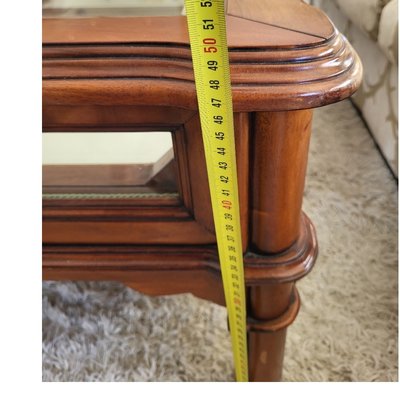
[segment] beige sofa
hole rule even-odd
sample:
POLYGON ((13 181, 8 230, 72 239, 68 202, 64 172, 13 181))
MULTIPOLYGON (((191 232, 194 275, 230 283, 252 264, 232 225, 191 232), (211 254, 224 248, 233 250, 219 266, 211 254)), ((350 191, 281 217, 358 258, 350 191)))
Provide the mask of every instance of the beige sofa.
POLYGON ((310 3, 322 9, 332 20, 337 27, 350 41, 362 59, 364 70, 363 84, 352 100, 361 113, 374 137, 376 142, 392 171, 397 177, 398 171, 398 106, 397 102, 398 86, 398 0, 311 0, 310 3))

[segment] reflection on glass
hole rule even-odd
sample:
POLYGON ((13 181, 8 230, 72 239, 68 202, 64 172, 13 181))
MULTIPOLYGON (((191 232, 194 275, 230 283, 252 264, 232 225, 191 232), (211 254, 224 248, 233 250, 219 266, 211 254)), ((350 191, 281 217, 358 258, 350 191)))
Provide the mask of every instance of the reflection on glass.
POLYGON ((42 0, 43 17, 60 17, 64 18, 69 17, 73 18, 82 17, 88 17, 105 16, 112 17, 135 16, 155 15, 159 16, 178 15, 182 14, 184 0, 42 0))
POLYGON ((177 180, 171 132, 137 132, 77 133, 44 133, 42 142, 43 166, 43 197, 48 199, 61 198, 116 198, 170 196, 177 196, 177 180))

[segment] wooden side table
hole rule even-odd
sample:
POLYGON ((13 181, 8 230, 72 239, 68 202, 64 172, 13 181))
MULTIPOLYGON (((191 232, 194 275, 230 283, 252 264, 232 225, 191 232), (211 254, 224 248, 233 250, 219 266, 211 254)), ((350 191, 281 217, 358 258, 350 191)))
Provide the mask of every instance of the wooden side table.
MULTIPOLYGON (((190 292, 197 296, 224 305, 224 299, 214 232, 186 21, 184 16, 154 17, 43 19, 43 128, 45 132, 120 132, 140 130, 172 131, 175 158, 173 166, 177 181, 177 193, 137 193, 91 196, 77 193, 45 195, 43 202, 43 278, 50 280, 117 280, 150 296, 190 292)), ((233 93, 243 242, 247 293, 250 380, 255 381, 277 381, 281 379, 286 330, 296 317, 300 302, 294 283, 310 271, 317 256, 317 242, 313 224, 301 210, 313 108, 339 101, 351 95, 359 86, 362 74, 360 61, 351 46, 322 12, 298 0, 230 0, 227 5, 227 19, 233 93)))

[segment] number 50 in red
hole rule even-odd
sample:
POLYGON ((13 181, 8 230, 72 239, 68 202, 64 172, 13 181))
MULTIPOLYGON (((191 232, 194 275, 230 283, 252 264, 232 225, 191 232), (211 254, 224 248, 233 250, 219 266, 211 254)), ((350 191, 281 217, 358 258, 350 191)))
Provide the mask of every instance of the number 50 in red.
MULTIPOLYGON (((206 38, 204 39, 203 40, 203 44, 206 45, 216 44, 216 39, 212 38, 206 38)), ((212 46, 208 46, 210 47, 204 47, 204 52, 209 53, 213 53, 217 52, 217 48, 212 46)))

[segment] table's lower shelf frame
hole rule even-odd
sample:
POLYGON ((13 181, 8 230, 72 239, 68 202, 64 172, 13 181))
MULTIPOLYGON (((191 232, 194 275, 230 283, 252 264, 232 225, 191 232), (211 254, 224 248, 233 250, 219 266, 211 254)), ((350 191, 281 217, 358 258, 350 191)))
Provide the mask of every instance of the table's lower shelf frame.
MULTIPOLYGON (((47 280, 97 280, 118 281, 147 295, 167 295, 191 292, 196 296, 224 306, 224 294, 219 269, 216 246, 99 246, 43 245, 43 278, 47 280)), ((300 235, 296 242, 285 251, 275 254, 264 254, 246 253, 244 258, 248 315, 249 370, 251 381, 277 381, 281 379, 286 329, 295 320, 300 304, 299 296, 294 285, 296 280, 300 279, 310 271, 316 260, 318 249, 315 230, 309 218, 303 213, 301 224, 300 235)))

